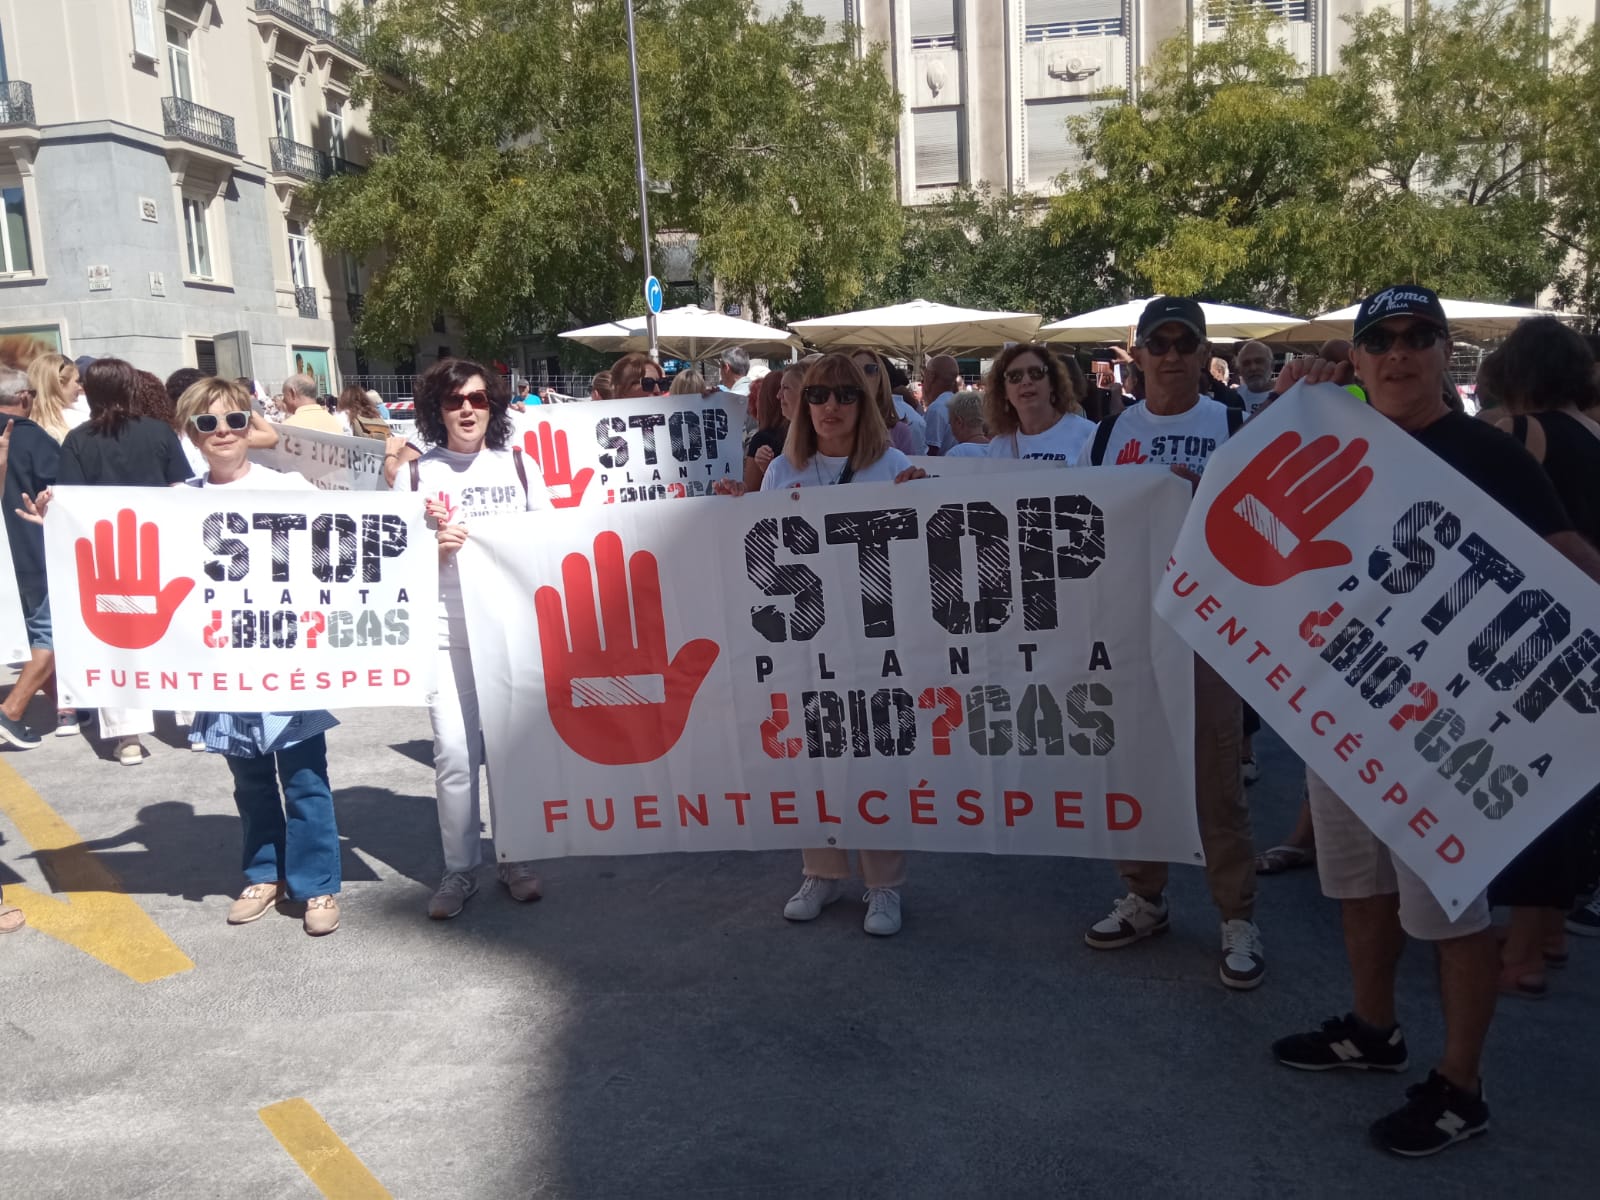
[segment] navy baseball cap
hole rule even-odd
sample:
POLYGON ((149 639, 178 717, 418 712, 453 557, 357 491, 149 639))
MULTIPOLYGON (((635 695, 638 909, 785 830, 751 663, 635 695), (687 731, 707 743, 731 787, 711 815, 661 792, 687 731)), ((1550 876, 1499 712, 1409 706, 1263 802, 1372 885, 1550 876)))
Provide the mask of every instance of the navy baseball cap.
POLYGON ((1354 323, 1353 340, 1360 340, 1366 331, 1388 319, 1401 316, 1410 316, 1424 320, 1448 332, 1448 319, 1437 294, 1432 290, 1421 285, 1406 284, 1391 286, 1366 297, 1361 303, 1354 323))
POLYGON ((1137 325, 1136 338, 1138 342, 1144 342, 1148 335, 1163 324, 1180 323, 1202 338, 1207 336, 1205 316, 1199 302, 1191 298, 1162 296, 1150 301, 1141 314, 1137 325))

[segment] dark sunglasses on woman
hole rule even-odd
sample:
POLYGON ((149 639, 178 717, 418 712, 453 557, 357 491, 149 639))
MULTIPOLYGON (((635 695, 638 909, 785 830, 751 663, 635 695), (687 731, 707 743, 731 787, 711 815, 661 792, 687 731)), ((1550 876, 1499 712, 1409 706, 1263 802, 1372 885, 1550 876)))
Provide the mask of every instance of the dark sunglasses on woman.
POLYGON ((1414 351, 1422 351, 1430 348, 1438 341, 1448 336, 1446 331, 1430 324, 1415 324, 1403 330, 1397 331, 1381 328, 1365 331, 1356 343, 1370 354, 1385 354, 1392 348, 1397 340, 1402 341, 1406 347, 1414 351))
POLYGON ((856 364, 865 376, 874 377, 880 372, 880 365, 875 361, 869 361, 856 364))
POLYGON ((821 385, 813 385, 802 388, 802 397, 810 406, 820 406, 826 404, 831 397, 843 406, 859 404, 864 398, 864 390, 851 385, 832 387, 821 385))
POLYGON ((1021 383, 1024 378, 1032 382, 1037 382, 1045 378, 1048 372, 1043 366, 1034 365, 1024 368, 1019 367, 1007 370, 1004 374, 1006 382, 1013 385, 1021 383))
POLYGON ((224 424, 229 431, 241 432, 247 429, 250 423, 250 413, 236 410, 225 413, 221 416, 211 413, 194 414, 188 419, 200 434, 213 434, 224 424))
POLYGON ((666 393, 670 386, 669 381, 648 376, 641 379, 640 386, 646 394, 666 393))
POLYGON ((455 393, 448 396, 441 402, 441 407, 444 411, 451 412, 457 411, 465 405, 469 405, 476 411, 487 411, 490 406, 490 400, 489 393, 485 390, 478 390, 471 392, 455 393))

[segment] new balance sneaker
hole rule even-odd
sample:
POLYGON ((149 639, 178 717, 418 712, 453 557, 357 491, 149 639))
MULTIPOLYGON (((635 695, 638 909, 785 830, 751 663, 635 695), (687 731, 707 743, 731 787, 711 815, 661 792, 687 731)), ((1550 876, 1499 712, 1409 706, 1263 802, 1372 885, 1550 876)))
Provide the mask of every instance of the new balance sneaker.
POLYGON ((277 901, 287 895, 286 885, 281 881, 270 883, 255 883, 247 886, 230 907, 226 921, 231 925, 240 925, 256 921, 272 908, 277 901))
POLYGON ((801 887, 786 903, 783 915, 788 920, 802 922, 816 919, 825 907, 835 902, 842 894, 842 882, 805 875, 801 887))
POLYGON ((1169 927, 1168 907, 1164 896, 1152 901, 1131 893, 1116 902, 1110 914, 1085 932, 1085 941, 1091 947, 1101 949, 1119 948, 1154 935, 1165 933, 1169 927))
POLYGON ((72 708, 58 709, 55 736, 60 737, 68 737, 77 736, 90 718, 88 713, 72 708))
POLYGON ((28 749, 36 747, 41 744, 41 739, 25 726, 21 720, 15 720, 0 712, 0 740, 20 749, 28 749))
POLYGON ((340 911, 336 897, 332 895, 322 895, 313 897, 307 901, 303 918, 303 929, 310 936, 323 936, 331 933, 339 929, 340 911))
POLYGON ((541 881, 532 864, 525 862, 499 864, 497 871, 498 879, 507 889, 512 898, 520 902, 538 901, 542 895, 541 881))
POLYGON ((1435 1071, 1431 1071, 1426 1080, 1407 1089, 1406 1105, 1373 1123, 1370 1133, 1375 1143, 1381 1148, 1405 1157, 1426 1157, 1440 1152, 1455 1144, 1487 1133, 1489 1126, 1489 1109, 1485 1102, 1481 1082, 1477 1094, 1463 1090, 1435 1071))
POLYGON ((900 931, 902 924, 900 895, 897 890, 890 888, 869 888, 864 897, 867 907, 863 925, 864 932, 876 936, 892 936, 900 931))
POLYGON ((1258 927, 1251 921, 1240 919, 1224 921, 1221 927, 1221 960, 1219 966, 1219 978, 1224 986, 1237 990, 1252 990, 1262 983, 1265 973, 1264 947, 1258 927))
POLYGON ((478 883, 471 872, 447 872, 430 900, 427 916, 434 920, 447 920, 458 916, 464 908, 466 903, 478 890, 478 883))
POLYGON ((1399 1025, 1388 1031, 1378 1030, 1358 1020, 1353 1013, 1325 1021, 1319 1030, 1285 1037, 1275 1042, 1272 1047, 1273 1056, 1283 1065, 1306 1071, 1321 1071, 1339 1068, 1401 1072, 1408 1067, 1408 1051, 1399 1025))
POLYGON ((1565 919, 1565 927, 1568 932, 1579 936, 1600 937, 1600 890, 1586 905, 1574 909, 1565 919))

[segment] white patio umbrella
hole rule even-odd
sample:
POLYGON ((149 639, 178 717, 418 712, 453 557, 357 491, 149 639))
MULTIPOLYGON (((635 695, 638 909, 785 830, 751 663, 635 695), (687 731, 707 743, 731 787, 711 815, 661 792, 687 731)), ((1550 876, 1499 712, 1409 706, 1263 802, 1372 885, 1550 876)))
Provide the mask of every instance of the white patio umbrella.
POLYGON ((867 348, 909 359, 914 370, 920 370, 926 354, 986 351, 1010 342, 1032 340, 1042 319, 1035 314, 967 309, 916 299, 901 304, 790 323, 789 328, 818 350, 867 348))
MULTIPOLYGON (((753 354, 787 356, 800 345, 798 339, 785 331, 690 305, 662 311, 657 318, 658 345, 667 354, 690 361, 700 361, 711 358, 734 346, 741 346, 753 354)), ((595 350, 618 353, 649 350, 646 318, 642 315, 566 332, 559 335, 595 350)))
MULTIPOLYGON (((1542 310, 1474 301, 1440 299, 1453 333, 1463 339, 1473 341, 1493 340, 1508 335, 1521 320, 1545 314, 1542 310)), ((1359 308, 1357 304, 1318 316, 1298 325, 1283 329, 1267 340, 1274 342, 1321 342, 1332 338, 1351 338, 1359 308)))
MULTIPOLYGON (((1040 341, 1079 344, 1126 340, 1151 298, 1143 298, 1077 315, 1043 326, 1039 331, 1040 341)), ((1200 302, 1206 318, 1208 336, 1217 338, 1258 339, 1288 327, 1306 323, 1301 318, 1217 303, 1200 302)))

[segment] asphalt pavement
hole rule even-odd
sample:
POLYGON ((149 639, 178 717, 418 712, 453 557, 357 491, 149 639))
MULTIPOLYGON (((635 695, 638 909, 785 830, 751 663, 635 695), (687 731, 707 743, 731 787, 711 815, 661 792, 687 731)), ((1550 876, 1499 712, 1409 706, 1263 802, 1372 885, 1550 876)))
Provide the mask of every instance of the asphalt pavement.
MULTIPOLYGON (((141 767, 120 767, 86 736, 0 754, 0 884, 33 889, 43 924, 1 939, 0 1195, 8 1200, 369 1197, 490 1200, 501 1197, 1434 1196, 1591 1196, 1600 946, 1581 942, 1545 1002, 1503 1001, 1485 1066, 1493 1132, 1431 1161, 1396 1161, 1369 1146, 1365 1128, 1424 1076, 1442 1036, 1430 953, 1414 944, 1403 963, 1401 1004, 1414 1062, 1406 1077, 1294 1073, 1271 1062, 1268 1043, 1350 1006, 1336 911, 1307 870, 1263 881, 1259 908, 1270 972, 1258 992, 1231 994, 1216 982, 1218 924, 1197 869, 1174 872, 1172 934, 1116 953, 1088 950, 1081 933, 1119 894, 1110 864, 1078 860, 915 854, 899 937, 867 938, 857 891, 805 927, 779 915, 800 874, 796 853, 565 859, 546 864, 544 901, 518 906, 484 873, 482 890, 455 922, 428 922, 423 909, 441 870, 425 712, 347 711, 330 738, 330 764, 344 845, 343 927, 319 940, 282 914, 234 929, 223 918, 240 881, 238 827, 225 763, 187 750, 167 723, 141 767), (323 1190, 268 1125, 275 1105, 302 1099, 332 1133, 297 1146, 323 1190)), ((1291 826, 1302 780, 1296 760, 1264 734, 1264 780, 1251 790, 1259 846, 1273 845, 1291 826)))

